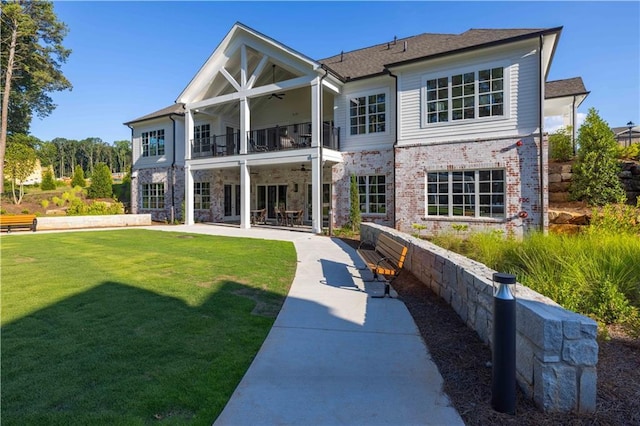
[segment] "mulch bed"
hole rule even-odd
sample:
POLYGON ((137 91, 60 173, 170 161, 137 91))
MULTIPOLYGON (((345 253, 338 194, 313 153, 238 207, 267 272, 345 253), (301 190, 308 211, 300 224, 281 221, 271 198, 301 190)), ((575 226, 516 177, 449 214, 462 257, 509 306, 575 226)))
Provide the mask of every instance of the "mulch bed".
MULTIPOLYGON (((629 338, 617 328, 609 328, 609 340, 599 340, 598 380, 596 413, 591 414, 575 414, 544 413, 517 388, 516 415, 510 415, 496 412, 491 406, 491 349, 481 341, 475 332, 466 326, 452 308, 408 271, 404 271, 392 284, 407 307, 421 333, 430 353, 444 380, 444 390, 467 425, 640 425, 640 341, 629 338)), ((357 248, 358 241, 343 239, 347 243, 357 248)))

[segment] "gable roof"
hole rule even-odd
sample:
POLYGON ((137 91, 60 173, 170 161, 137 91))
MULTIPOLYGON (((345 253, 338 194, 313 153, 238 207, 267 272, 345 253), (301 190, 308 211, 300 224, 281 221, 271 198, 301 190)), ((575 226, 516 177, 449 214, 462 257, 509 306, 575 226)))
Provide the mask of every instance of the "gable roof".
POLYGON ((176 103, 169 106, 138 118, 124 123, 122 124, 127 125, 148 120, 173 115, 185 115, 185 109, 183 103, 176 103))
POLYGON ((590 92, 586 90, 583 81, 581 77, 575 77, 573 78, 551 81, 545 83, 545 98, 550 99, 570 96, 585 95, 589 94, 590 92))
POLYGON ((552 33, 559 33, 562 27, 547 29, 472 29, 460 34, 439 34, 427 33, 404 38, 349 52, 345 52, 319 61, 324 66, 329 69, 345 80, 351 80, 384 74, 387 68, 395 66, 475 49, 509 43, 552 33))

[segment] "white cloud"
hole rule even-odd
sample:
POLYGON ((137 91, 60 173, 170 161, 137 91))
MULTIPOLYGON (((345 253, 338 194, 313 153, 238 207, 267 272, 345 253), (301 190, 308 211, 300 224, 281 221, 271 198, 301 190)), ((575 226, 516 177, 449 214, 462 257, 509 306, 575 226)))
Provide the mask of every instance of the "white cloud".
POLYGON ((562 127, 564 127, 563 118, 563 116, 550 116, 544 118, 544 131, 550 134, 553 133, 562 127))

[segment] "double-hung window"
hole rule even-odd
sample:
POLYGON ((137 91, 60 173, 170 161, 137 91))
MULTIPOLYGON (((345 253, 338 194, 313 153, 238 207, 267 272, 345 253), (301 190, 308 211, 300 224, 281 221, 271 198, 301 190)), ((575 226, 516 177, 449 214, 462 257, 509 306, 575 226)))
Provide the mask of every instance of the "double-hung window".
POLYGON ((387 96, 385 92, 362 96, 353 97, 349 99, 350 106, 349 110, 350 126, 350 135, 357 135, 373 133, 386 133, 387 127, 386 100, 387 96))
POLYGON ((384 175, 371 175, 369 176, 358 176, 358 183, 360 207, 361 213, 370 214, 386 214, 386 179, 384 175))
POLYGON ((485 170, 443 171, 427 172, 427 203, 426 208, 427 216, 457 216, 505 218, 505 171, 501 169, 489 169, 485 170))
POLYGON ((426 124, 456 121, 498 116, 504 116, 505 112, 504 87, 504 67, 496 67, 456 74, 449 76, 437 76, 433 78, 426 78, 424 87, 425 119, 426 124))
POLYGON ((165 194, 164 183, 152 183, 150 184, 142 184, 142 209, 164 209, 165 194))
POLYGON ((141 133, 142 145, 142 157, 161 156, 165 154, 165 140, 164 129, 159 129, 161 130, 157 130, 146 132, 141 133))
POLYGON ((199 210, 206 210, 210 209, 211 201, 210 182, 194 182, 194 209, 199 210))

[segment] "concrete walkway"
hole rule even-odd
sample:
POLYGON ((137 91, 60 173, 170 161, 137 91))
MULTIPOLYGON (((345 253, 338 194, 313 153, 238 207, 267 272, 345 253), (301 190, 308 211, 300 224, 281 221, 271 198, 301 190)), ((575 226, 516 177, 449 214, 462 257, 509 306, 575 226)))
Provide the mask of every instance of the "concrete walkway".
POLYGON ((294 243, 298 258, 298 266, 292 287, 269 335, 223 411, 214 424, 221 425, 463 425, 462 420, 442 391, 442 378, 431 359, 417 328, 404 304, 398 299, 371 299, 369 293, 382 291, 382 285, 374 282, 365 283, 361 277, 372 279, 369 271, 356 269, 364 266, 353 249, 339 240, 307 233, 256 228, 246 230, 230 227, 198 224, 191 226, 154 226, 150 229, 290 241, 294 243))

